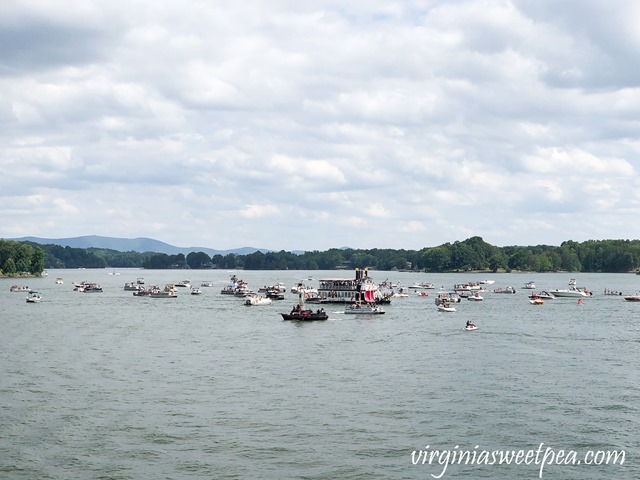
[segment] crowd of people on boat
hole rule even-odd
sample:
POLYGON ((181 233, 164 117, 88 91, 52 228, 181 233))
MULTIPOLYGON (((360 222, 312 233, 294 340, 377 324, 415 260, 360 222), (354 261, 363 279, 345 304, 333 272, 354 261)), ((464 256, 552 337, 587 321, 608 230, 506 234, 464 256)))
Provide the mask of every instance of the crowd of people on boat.
MULTIPOLYGON (((307 309, 303 309, 301 305, 299 304, 295 305, 294 305, 291 311, 291 314, 294 314, 302 312, 311 312, 311 311, 307 309)), ((324 313, 324 309, 322 307, 315 312, 318 314, 324 313)))

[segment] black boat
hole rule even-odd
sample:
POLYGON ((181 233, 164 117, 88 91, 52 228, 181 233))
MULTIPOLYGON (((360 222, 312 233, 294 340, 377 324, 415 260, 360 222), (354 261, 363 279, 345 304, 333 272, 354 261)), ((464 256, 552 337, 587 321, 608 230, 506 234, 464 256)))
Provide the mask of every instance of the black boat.
POLYGON ((315 312, 309 309, 299 308, 295 308, 289 313, 281 313, 283 320, 306 321, 322 321, 328 319, 328 314, 322 308, 315 311, 315 312))

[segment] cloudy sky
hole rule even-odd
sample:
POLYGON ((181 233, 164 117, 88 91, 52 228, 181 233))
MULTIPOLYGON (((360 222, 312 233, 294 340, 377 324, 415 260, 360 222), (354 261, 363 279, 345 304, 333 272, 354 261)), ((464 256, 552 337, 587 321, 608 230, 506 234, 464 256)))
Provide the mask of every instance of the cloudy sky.
POLYGON ((199 246, 221 249, 249 246, 278 250, 325 250, 333 247, 419 249, 478 235, 494 245, 557 245, 566 240, 640 238, 640 29, 640 5, 637 1, 543 0, 318 0, 238 0, 231 2, 196 0, 2 0, 0 12, 0 238, 35 236, 53 238, 96 235, 130 238, 150 237, 178 246, 199 246))

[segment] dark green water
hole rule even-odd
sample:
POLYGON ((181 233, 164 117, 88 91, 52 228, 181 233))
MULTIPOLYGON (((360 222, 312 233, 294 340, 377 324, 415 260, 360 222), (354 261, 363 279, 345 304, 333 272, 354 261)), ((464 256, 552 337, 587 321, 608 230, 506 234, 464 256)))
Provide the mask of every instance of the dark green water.
MULTIPOLYGON (((0 280, 0 369, 0 479, 426 479, 441 475, 444 465, 412 464, 412 452, 418 450, 538 450, 575 450, 580 461, 588 451, 625 450, 625 465, 545 465, 542 479, 640 479, 640 304, 603 294, 605 287, 632 294, 640 290, 639 275, 577 274, 578 282, 595 293, 580 305, 574 299, 560 299, 537 306, 529 305, 523 283, 533 279, 539 289, 565 288, 570 274, 495 275, 491 276, 370 272, 376 281, 400 281, 405 287, 424 280, 437 286, 491 278, 497 282, 488 289, 512 285, 519 289, 515 295, 484 293, 484 302, 462 301, 456 313, 438 313, 432 296, 394 299, 384 315, 368 317, 346 316, 338 306, 328 306, 329 321, 314 323, 284 322, 278 313, 289 311, 298 298, 288 292, 286 300, 266 306, 245 307, 240 299, 219 294, 231 274, 225 271, 122 271, 116 277, 103 270, 57 270, 44 279, 0 280), (194 297, 183 288, 176 299, 136 298, 122 286, 140 276, 160 286, 189 278, 195 286, 206 280, 217 284, 194 297), (27 284, 45 295, 42 304, 26 304, 25 294, 8 292, 12 283, 27 284), (84 294, 72 291, 72 281, 101 282, 104 294, 84 294), (480 327, 475 333, 462 330, 468 318, 480 327), (55 285, 56 276, 64 277, 65 285, 55 285)), ((540 478, 540 464, 448 465, 441 478, 540 478)), ((352 272, 246 272, 235 272, 254 288, 282 281, 289 287, 304 278, 351 277, 352 272)))

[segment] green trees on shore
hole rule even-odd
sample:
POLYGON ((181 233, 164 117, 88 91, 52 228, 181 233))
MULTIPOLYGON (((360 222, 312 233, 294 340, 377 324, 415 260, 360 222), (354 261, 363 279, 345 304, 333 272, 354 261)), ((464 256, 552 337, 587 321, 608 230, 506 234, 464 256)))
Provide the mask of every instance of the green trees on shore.
POLYGON ((56 246, 0 241, 0 267, 7 272, 31 271, 46 268, 119 268, 138 267, 150 269, 204 269, 211 268, 230 269, 243 268, 249 270, 314 270, 351 269, 364 266, 379 270, 406 270, 432 272, 471 271, 523 271, 546 272, 560 271, 581 272, 627 272, 638 270, 640 266, 640 240, 591 240, 584 242, 567 241, 558 246, 541 245, 535 246, 512 246, 498 247, 487 243, 480 237, 476 236, 465 240, 417 250, 365 249, 332 249, 323 252, 313 251, 297 254, 284 251, 264 253, 260 251, 246 255, 229 254, 209 256, 205 252, 171 255, 160 253, 119 252, 105 249, 84 249, 56 246), (15 252, 9 256, 4 250, 15 252), (16 243, 11 248, 2 246, 16 243))
POLYGON ((8 276, 14 276, 23 274, 36 275, 42 274, 45 264, 45 257, 44 250, 39 246, 33 246, 29 244, 5 240, 0 240, 0 274, 8 276))

